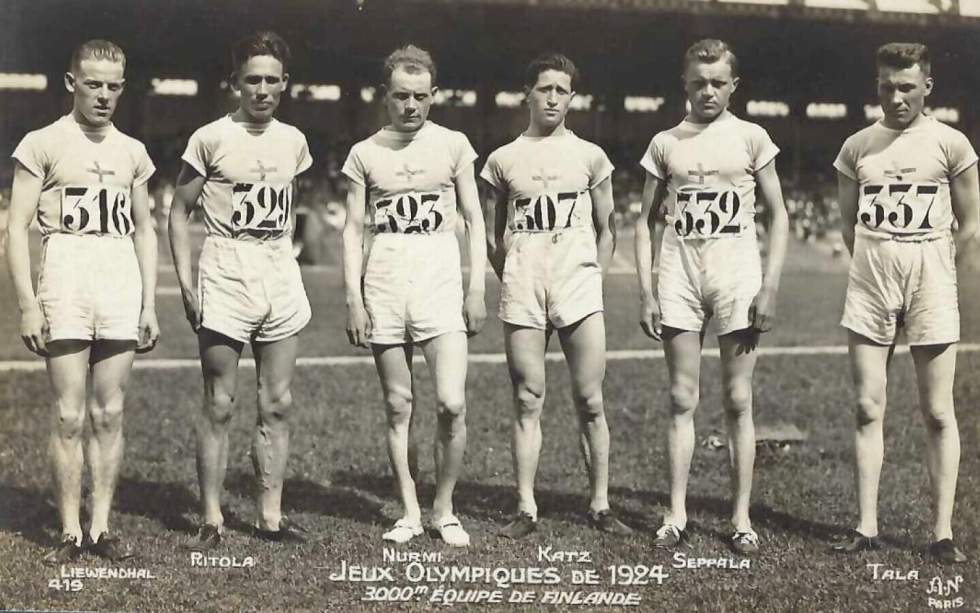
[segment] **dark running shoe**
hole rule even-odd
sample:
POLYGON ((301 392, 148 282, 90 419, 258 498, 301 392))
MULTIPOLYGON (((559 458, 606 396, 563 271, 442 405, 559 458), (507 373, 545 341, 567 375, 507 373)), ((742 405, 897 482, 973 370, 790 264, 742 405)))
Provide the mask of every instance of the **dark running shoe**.
POLYGON ((672 550, 685 541, 687 537, 687 531, 669 523, 665 523, 657 530, 654 541, 654 546, 659 549, 672 550))
POLYGON ((82 554, 82 549, 71 536, 65 536, 61 542, 51 551, 46 554, 42 559, 42 563, 47 566, 58 566, 75 561, 82 554))
POLYGON ((504 537, 514 539, 520 539, 536 531, 537 527, 537 520, 528 513, 524 511, 520 511, 508 524, 499 530, 498 534, 504 537))
POLYGON ((730 540, 730 546, 735 553, 745 556, 751 555, 757 553, 760 548, 760 540, 758 534, 750 528, 748 531, 735 531, 730 540))
POLYGON ((605 509, 597 512, 591 511, 588 514, 589 523, 592 527, 597 530, 605 533, 617 535, 629 535, 634 532, 632 529, 617 518, 610 509, 605 509))
POLYGON ((835 543, 831 547, 831 552, 843 554, 851 554, 869 551, 875 551, 881 549, 882 545, 880 539, 876 536, 868 537, 856 530, 852 530, 847 537, 835 543))
POLYGON ((929 556, 944 564, 957 564, 966 562, 968 558, 962 551, 957 548, 952 539, 948 538, 933 542, 928 545, 927 552, 929 556))
POLYGON ((279 529, 274 531, 265 530, 258 527, 254 528, 253 535, 257 538, 271 542, 298 543, 304 543, 308 541, 308 531, 297 523, 285 517, 281 517, 279 524, 279 529))
POLYGON ((197 534, 188 542, 183 545, 183 549, 195 552, 207 552, 216 549, 221 543, 222 537, 218 527, 211 524, 202 524, 199 528, 197 534))
POLYGON ((88 544, 88 550, 101 558, 116 562, 127 560, 135 557, 135 552, 131 546, 118 537, 103 533, 97 542, 92 542, 88 544))

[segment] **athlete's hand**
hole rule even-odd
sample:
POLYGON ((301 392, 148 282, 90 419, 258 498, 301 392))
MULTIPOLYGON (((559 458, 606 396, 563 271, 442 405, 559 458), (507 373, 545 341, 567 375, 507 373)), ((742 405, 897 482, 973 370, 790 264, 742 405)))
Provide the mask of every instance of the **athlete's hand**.
POLYGON ((764 286, 758 293, 753 300, 749 308, 749 319, 751 327, 761 333, 772 331, 775 321, 775 301, 776 294, 775 289, 764 286))
POLYGON ((369 315, 363 305, 353 305, 348 307, 347 331, 348 339, 351 345, 365 348, 369 348, 369 342, 372 326, 369 315))
POLYGON ((143 353, 151 351, 157 343, 160 335, 160 331, 155 309, 144 307, 140 314, 139 327, 139 337, 136 349, 136 353, 143 353))
POLYGON ((35 304, 21 313, 21 336, 25 345, 29 350, 38 355, 43 357, 47 357, 47 349, 45 340, 49 332, 48 325, 41 311, 40 306, 35 304))
POLYGON ((201 311, 200 304, 198 300, 197 292, 192 289, 188 291, 182 291, 182 299, 186 317, 192 328, 195 333, 199 332, 201 325, 201 311))
POLYGON ((487 312, 483 294, 475 295, 471 293, 468 294, 464 303, 463 314, 464 320, 466 324, 468 336, 473 336, 481 331, 485 323, 487 316, 487 312))
POLYGON ((644 298, 641 303, 640 326, 645 334, 658 341, 662 340, 662 334, 661 313, 656 298, 644 298))

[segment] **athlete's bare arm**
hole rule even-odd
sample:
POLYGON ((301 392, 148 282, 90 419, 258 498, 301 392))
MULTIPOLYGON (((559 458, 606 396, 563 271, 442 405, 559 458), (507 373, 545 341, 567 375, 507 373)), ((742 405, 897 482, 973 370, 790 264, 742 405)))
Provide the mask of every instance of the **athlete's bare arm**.
POLYGON ((486 320, 485 291, 487 251, 485 242, 486 232, 473 166, 472 163, 454 179, 457 198, 467 232, 468 252, 470 267, 469 282, 463 312, 468 334, 473 335, 481 330, 486 320))
POLYGON ((355 346, 368 347, 371 329, 371 323, 364 305, 361 287, 361 279, 363 267, 363 244, 366 207, 366 191, 365 186, 353 181, 348 181, 347 208, 346 220, 342 234, 343 248, 343 263, 347 306, 348 310, 347 333, 349 342, 355 346))
POLYGON ((614 214, 614 202, 611 177, 607 178, 591 189, 590 192, 593 203, 593 223, 596 231, 598 260, 603 275, 607 274, 611 265, 616 245, 616 232, 614 214))
POLYGON ((37 210, 42 187, 42 179, 31 173, 19 162, 15 161, 15 167, 7 232, 7 255, 9 270, 14 286, 21 315, 21 337, 28 349, 39 355, 46 355, 45 339, 47 326, 36 297, 32 283, 29 246, 29 228, 37 210))
POLYGON ((980 230, 980 191, 978 191, 978 169, 977 164, 973 164, 970 168, 951 178, 950 183, 951 206, 958 226, 954 233, 954 240, 956 245, 957 263, 967 254, 973 240, 980 230))
POLYGON ((655 249, 654 239, 655 235, 654 228, 666 191, 666 183, 647 171, 642 197, 642 206, 640 214, 635 224, 634 248, 641 299, 641 307, 640 326, 647 335, 657 340, 661 339, 662 328, 660 322, 661 316, 658 304, 653 292, 652 272, 655 249))
POLYGON ((498 278, 502 280, 503 271, 506 258, 506 251, 505 238, 507 223, 507 209, 509 197, 507 193, 493 187, 494 225, 491 236, 489 228, 487 232, 488 252, 491 265, 498 278))
POLYGON ((779 283, 785 258, 789 232, 788 216, 783 198, 779 179, 774 162, 770 162, 756 173, 756 181, 758 189, 768 208, 770 217, 769 222, 767 261, 762 287, 751 305, 749 315, 753 328, 761 332, 767 332, 772 329, 779 283))
POLYGON ((142 304, 139 322, 139 337, 136 351, 143 352, 150 351, 156 344, 160 332, 155 309, 155 296, 157 276, 157 239, 149 204, 149 197, 147 183, 132 187, 132 203, 134 226, 133 242, 142 282, 142 304))
POLYGON ((848 252, 853 256, 855 229, 857 219, 859 192, 859 187, 856 181, 842 173, 838 172, 838 198, 841 216, 841 230, 843 239, 848 252))
POLYGON ((201 321, 201 314, 192 274, 191 243, 189 228, 190 216, 207 179, 186 163, 182 163, 169 216, 169 234, 172 257, 182 296, 186 316, 194 331, 198 331, 201 321))

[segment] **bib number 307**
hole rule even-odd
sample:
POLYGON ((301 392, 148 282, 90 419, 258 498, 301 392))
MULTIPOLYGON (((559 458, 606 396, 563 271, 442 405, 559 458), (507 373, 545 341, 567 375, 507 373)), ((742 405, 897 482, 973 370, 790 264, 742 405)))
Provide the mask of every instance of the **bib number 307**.
POLYGON ((61 206, 61 228, 67 232, 78 234, 102 234, 124 236, 131 234, 134 228, 129 190, 109 185, 98 186, 65 186, 62 191, 61 206))
POLYGON ((555 192, 541 194, 535 197, 523 198, 518 198, 513 201, 514 211, 513 230, 528 232, 547 232, 569 228, 581 225, 581 215, 576 215, 576 210, 581 192, 555 192))
POLYGON ((261 182, 249 183, 241 182, 234 185, 232 195, 232 224, 235 229, 273 232, 285 230, 289 221, 292 202, 292 185, 261 182))
POLYGON ((934 230, 935 220, 929 217, 938 194, 939 188, 938 184, 918 183, 892 183, 887 185, 875 184, 862 185, 858 216, 860 223, 870 230, 904 234, 928 233, 934 230))
POLYGON ((677 194, 677 205, 673 225, 677 236, 683 239, 701 239, 739 236, 742 230, 741 203, 738 193, 730 190, 724 191, 681 188, 677 194))

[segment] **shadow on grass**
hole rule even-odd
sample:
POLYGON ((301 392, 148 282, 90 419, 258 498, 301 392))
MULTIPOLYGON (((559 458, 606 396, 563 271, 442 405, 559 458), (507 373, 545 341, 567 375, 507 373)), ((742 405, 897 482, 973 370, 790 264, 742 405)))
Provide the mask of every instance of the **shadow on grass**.
POLYGON ((47 490, 0 484, 0 520, 0 533, 19 535, 32 543, 46 547, 58 542, 59 522, 57 510, 53 505, 47 490))
POLYGON ((190 533, 196 531, 196 527, 186 516, 197 510, 197 499, 185 485, 172 482, 159 483, 142 481, 126 477, 121 477, 117 488, 114 505, 115 509, 121 512, 138 515, 157 521, 169 530, 177 532, 190 533))
MULTIPOLYGON (((359 487, 336 481, 326 484, 305 479, 287 478, 284 483, 282 507, 284 513, 306 513, 345 519, 368 525, 385 524, 388 520, 382 512, 385 501, 362 491, 359 487)), ((255 495, 255 477, 249 471, 233 471, 226 480, 226 487, 229 492, 252 501, 255 495)))

